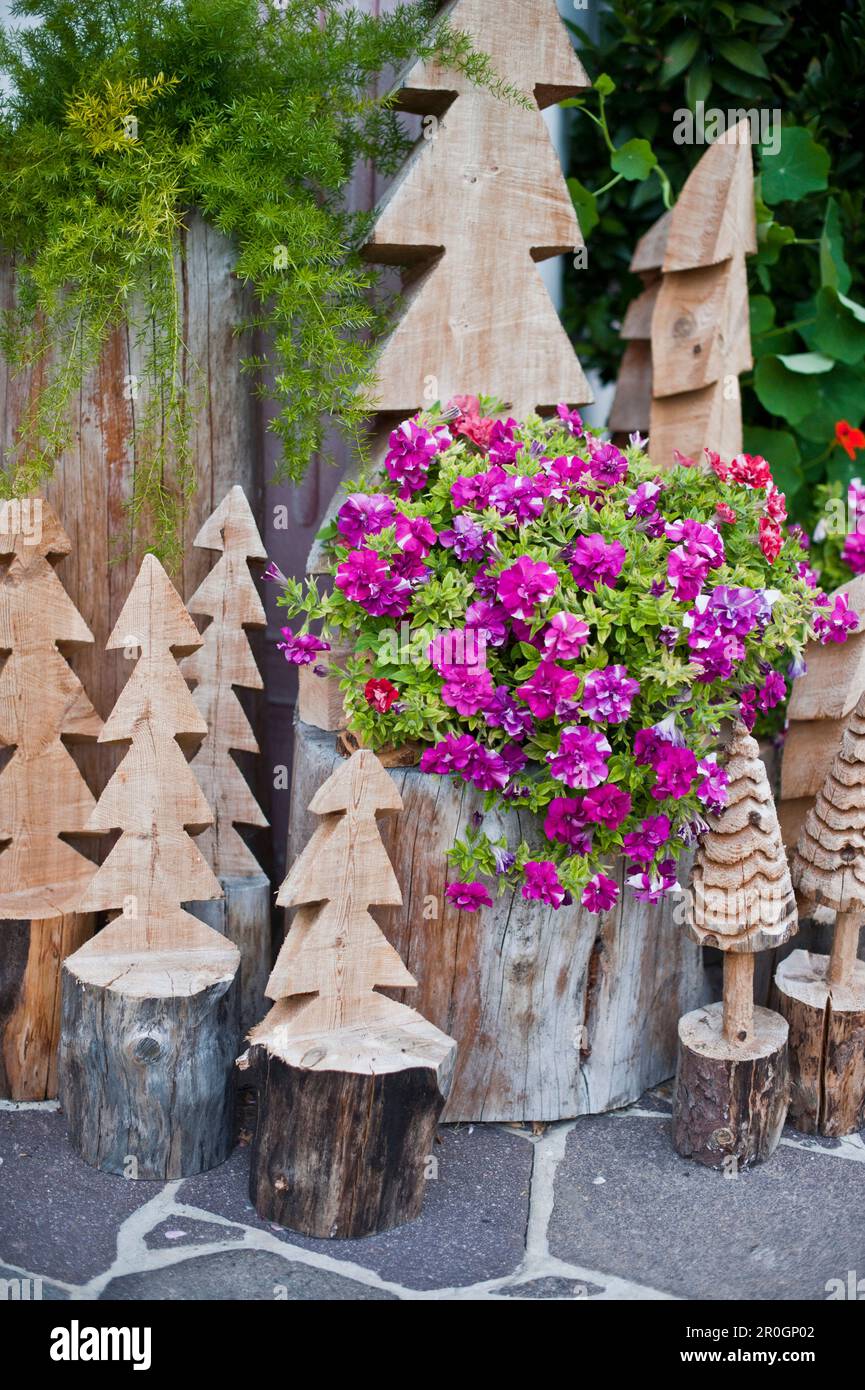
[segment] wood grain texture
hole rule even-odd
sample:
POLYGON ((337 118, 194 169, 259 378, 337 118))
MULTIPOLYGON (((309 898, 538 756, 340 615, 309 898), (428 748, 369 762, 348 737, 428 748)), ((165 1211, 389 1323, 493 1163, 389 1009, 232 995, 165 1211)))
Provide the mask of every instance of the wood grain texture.
POLYGON ((802 950, 793 951, 777 968, 772 1003, 789 1023, 791 1079, 790 1122, 801 1131, 835 1138, 860 1131, 865 1125, 865 962, 856 962, 845 985, 832 984, 828 978, 829 957, 802 950))
POLYGON ((0 921, 0 1098, 18 1102, 54 1099, 57 1095, 57 1054, 60 1032, 61 970, 63 960, 94 934, 95 918, 88 914, 73 913, 62 916, 22 921, 0 921))
POLYGON ((191 613, 210 618, 201 647, 180 664, 183 675, 194 682, 194 701, 209 731, 190 764, 213 814, 213 824, 199 837, 198 846, 217 876, 261 875, 261 868, 235 826, 237 822, 263 828, 268 822, 231 753, 236 750, 257 754, 260 749, 251 725, 233 688, 237 686, 260 691, 264 685, 248 641, 246 628, 266 628, 265 612, 248 564, 267 558, 250 506, 240 485, 230 490, 196 536, 196 547, 221 553, 218 561, 186 604, 191 613))
MULTIPOLYGON (((419 983, 413 1005, 459 1044, 454 1081, 444 1116, 448 1120, 556 1120, 623 1106, 675 1071, 677 1017, 709 997, 699 949, 676 924, 674 902, 651 906, 625 900, 615 911, 598 918, 575 907, 554 912, 508 894, 478 916, 458 913, 443 895, 449 875, 446 852, 484 801, 481 794, 420 773, 417 768, 399 768, 389 774, 404 803, 401 814, 381 821, 382 838, 403 890, 403 903, 379 913, 382 929, 419 983)), ((303 811, 316 790, 343 761, 332 736, 299 723, 297 729, 288 859, 295 860, 309 839, 315 818, 303 811)), ((504 833, 512 844, 537 831, 525 814, 513 813, 489 825, 493 839, 504 833)), ((625 867, 619 864, 615 873, 621 888, 625 867)))
POLYGON ((265 874, 218 877, 224 894, 222 898, 184 904, 185 908, 236 946, 240 956, 241 1001, 240 1008, 240 1032, 243 1037, 263 1017, 267 1009, 265 989, 272 962, 271 938, 273 897, 270 880, 265 874))
POLYGON ((452 22, 491 57, 495 71, 531 99, 531 109, 499 98, 435 63, 415 65, 399 83, 402 109, 441 116, 382 203, 366 253, 372 261, 414 267, 402 317, 380 353, 375 396, 379 411, 405 413, 467 391, 497 396, 519 416, 564 401, 576 404, 592 400, 591 392, 534 262, 583 247, 579 224, 540 109, 590 85, 551 0, 501 0, 493 9, 483 0, 458 0, 447 11, 452 22), (440 190, 450 189, 447 217, 440 190))
POLYGON ((748 1043, 728 1042, 723 1035, 723 1006, 715 1004, 682 1017, 679 1026, 680 1044, 673 1112, 673 1140, 677 1153, 709 1167, 723 1167, 734 1162, 739 1169, 767 1160, 777 1147, 786 1117, 789 1093, 787 1022, 775 1012, 757 1007, 754 1012, 754 1032, 748 1043))
POLYGON ((864 693, 849 719, 838 751, 813 807, 808 812, 792 859, 792 878, 802 901, 832 908, 840 914, 857 913, 860 921, 865 913, 865 697, 864 693))

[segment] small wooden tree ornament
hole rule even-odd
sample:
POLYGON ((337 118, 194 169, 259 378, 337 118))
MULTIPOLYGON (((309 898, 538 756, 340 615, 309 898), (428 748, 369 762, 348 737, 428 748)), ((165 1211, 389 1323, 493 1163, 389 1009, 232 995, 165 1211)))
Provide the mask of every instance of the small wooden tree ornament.
POLYGON ((96 866, 60 837, 83 834, 95 801, 65 743, 96 739, 103 724, 62 652, 79 649, 94 639, 63 587, 53 567, 72 547, 54 512, 43 499, 29 499, 24 503, 4 503, 0 531, 0 650, 9 652, 0 672, 0 745, 15 749, 0 775, 0 843, 7 842, 0 850, 0 1096, 18 1101, 56 1097, 57 1077, 56 1058, 60 1019, 60 972, 63 958, 93 933, 95 917, 74 910, 96 866), (21 527, 22 507, 27 509, 27 527, 21 527))
POLYGON ((261 690, 263 683, 245 629, 266 627, 266 615, 248 564, 268 558, 243 488, 234 486, 195 537, 195 546, 221 552, 220 559, 188 601, 189 611, 212 619, 203 634, 203 645, 180 664, 184 676, 195 682, 193 698, 209 730, 191 765, 215 819, 198 839, 198 846, 219 879, 224 896, 194 906, 195 913, 235 943, 241 955, 241 1028, 245 1033, 264 1013, 264 990, 271 962, 271 884, 236 828, 236 823, 264 828, 268 823, 232 754, 234 750, 258 754, 258 743, 234 687, 261 690))
POLYGON ((769 1158, 777 1145, 787 1112, 788 1093, 787 1022, 778 1014, 753 1004, 754 953, 783 944, 798 928, 796 904, 772 795, 757 744, 742 724, 736 725, 728 747, 728 803, 721 815, 713 819, 698 849, 693 869, 690 932, 700 942, 724 951, 723 1001, 686 1014, 679 1023, 679 1054, 673 1122, 674 1147, 682 1155, 716 1168, 734 1161, 739 1168, 769 1158))
POLYGON ((107 645, 140 657, 100 736, 100 742, 132 742, 87 823, 94 832, 121 829, 121 836, 87 888, 80 905, 85 910, 116 909, 121 913, 65 962, 60 1063, 61 1097, 74 1147, 93 1166, 138 1178, 180 1178, 214 1166, 228 1156, 232 1142, 233 1066, 239 1032, 239 955, 235 946, 182 908, 181 901, 219 897, 222 889, 191 836, 212 824, 212 814, 185 757, 207 731, 175 659, 201 646, 201 636, 156 557, 147 554, 107 645))
POLYGON ((861 923, 865 920, 865 694, 851 715, 827 779, 806 819, 792 861, 793 882, 803 904, 828 907, 837 912, 831 956, 796 950, 781 963, 774 978, 778 1007, 789 1023, 792 1082, 790 1120, 802 1131, 836 1137, 855 1132, 865 1126, 865 963, 857 959, 861 923))
POLYGON ((360 749, 321 786, 309 806, 323 821, 285 879, 277 903, 298 908, 266 989, 276 1005, 250 1036, 251 1046, 238 1063, 259 1089, 258 1125, 251 1156, 251 1197, 260 1216, 313 1237, 359 1237, 415 1219, 422 1206, 426 1168, 453 1069, 457 1044, 413 1010, 378 993, 378 987, 402 988, 416 983, 368 911, 369 905, 401 905, 402 895, 376 826, 376 812, 401 810, 402 803, 396 787, 373 753, 360 749))

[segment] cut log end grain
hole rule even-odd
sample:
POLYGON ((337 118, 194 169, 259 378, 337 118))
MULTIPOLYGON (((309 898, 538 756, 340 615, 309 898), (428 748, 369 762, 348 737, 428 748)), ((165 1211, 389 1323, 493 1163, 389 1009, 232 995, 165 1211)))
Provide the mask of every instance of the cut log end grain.
POLYGON ((799 1130, 835 1138, 859 1131, 865 1124, 865 963, 857 960, 847 985, 830 985, 827 979, 829 957, 797 949, 781 963, 776 973, 773 1003, 789 1024, 791 1081, 790 1121, 799 1130))
POLYGON ((679 1022, 679 1052, 673 1120, 673 1141, 678 1154, 711 1167, 722 1167, 734 1161, 739 1168, 769 1159, 778 1143, 787 1112, 789 1081, 787 1049, 788 1031, 786 1020, 768 1009, 754 1008, 752 1035, 743 1042, 727 1040, 723 1031, 723 1008, 720 1002, 686 1014, 679 1022))

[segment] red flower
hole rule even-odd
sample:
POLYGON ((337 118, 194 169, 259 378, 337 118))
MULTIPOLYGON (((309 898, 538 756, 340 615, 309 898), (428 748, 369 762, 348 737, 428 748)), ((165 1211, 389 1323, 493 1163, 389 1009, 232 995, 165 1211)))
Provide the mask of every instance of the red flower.
POLYGON ((760 519, 759 526, 759 533, 760 545, 764 555, 770 564, 774 562, 783 547, 783 537, 780 525, 770 517, 765 516, 760 519))
POLYGON ((736 513, 728 504, 721 502, 716 505, 716 515, 720 521, 729 524, 734 524, 736 520, 736 513))
POLYGON ((695 467, 695 459, 685 455, 677 449, 673 449, 674 462, 679 466, 688 467, 695 467))
POLYGON ((465 436, 470 439, 481 449, 485 451, 489 448, 491 434, 495 421, 480 416, 480 405, 477 396, 455 396, 448 402, 448 408, 455 407, 459 410, 460 414, 453 424, 454 433, 465 436))
POLYGON ((758 455, 752 456, 743 453, 736 456, 729 466, 729 479, 741 485, 753 488, 765 488, 772 485, 772 478, 769 466, 765 459, 758 455))
POLYGON ((786 501, 785 495, 772 484, 767 490, 766 509, 767 516, 780 524, 787 520, 786 501))
POLYGON ((399 691, 387 678, 369 679, 364 688, 364 694, 368 703, 379 713, 387 713, 399 696, 399 691))
POLYGON ((856 452, 865 448, 865 434, 859 429, 854 428, 845 420, 836 422, 835 433, 836 441, 845 451, 851 461, 855 459, 856 452))
POLYGON ((721 481, 727 481, 729 474, 729 470, 730 466, 722 461, 719 453, 706 448, 704 451, 709 465, 721 481))

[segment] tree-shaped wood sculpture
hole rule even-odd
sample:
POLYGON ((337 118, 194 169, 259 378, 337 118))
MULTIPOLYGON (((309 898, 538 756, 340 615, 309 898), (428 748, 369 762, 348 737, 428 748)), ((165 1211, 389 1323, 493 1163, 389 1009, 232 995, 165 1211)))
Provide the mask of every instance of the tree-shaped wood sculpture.
POLYGON ((861 925, 865 919, 865 698, 863 694, 850 719, 826 781, 806 819, 792 861, 793 881, 803 906, 826 906, 837 913, 830 957, 798 949, 779 965, 775 978, 777 1003, 789 1023, 792 1082, 790 1120, 803 1131, 837 1137, 860 1130, 865 1124, 865 963, 857 958, 861 925))
POLYGON ((416 983, 368 911, 369 905, 401 905, 402 896, 376 826, 376 813, 402 809, 397 788, 372 752, 360 749, 329 778, 312 799, 309 810, 323 820, 285 880, 277 902, 298 909, 266 989, 277 1004, 250 1035, 251 1046, 239 1064, 260 1086, 258 1128, 252 1152, 251 1195, 260 1216, 313 1236, 362 1236, 415 1218, 422 1207, 425 1168, 452 1073, 456 1044, 412 1009, 377 992, 379 987, 402 988, 416 983))
POLYGON ((94 641, 53 567, 72 547, 53 511, 42 498, 2 504, 0 531, 0 652, 9 652, 0 671, 0 745, 15 750, 0 774, 0 1096, 18 1101, 45 1099, 56 1095, 56 1058, 60 1018, 60 973, 62 960, 93 933, 94 916, 75 910, 96 865, 60 837, 83 834, 95 801, 64 741, 95 740, 103 724, 64 655, 94 641))
POLYGON ((608 423, 614 442, 623 446, 631 432, 648 436, 651 415, 653 382, 651 340, 653 314, 661 284, 661 272, 672 213, 668 211, 650 227, 638 243, 630 264, 630 271, 641 278, 645 288, 629 305, 619 334, 626 345, 621 361, 608 423))
POLYGON ((727 750, 728 802, 722 813, 712 819, 697 852, 692 877, 690 932, 701 943, 724 951, 723 1001, 686 1014, 679 1023, 679 1058, 674 1109, 674 1144, 679 1153, 712 1167, 734 1162, 740 1167, 769 1158, 776 1147, 786 1117, 789 1088, 786 1021, 779 1014, 754 1005, 754 953, 782 945, 798 928, 796 904, 772 794, 756 742, 741 723, 734 727, 727 750))
POLYGON ((181 662, 182 675, 195 682, 193 699, 209 730, 191 765, 215 819, 197 840, 198 846, 219 879, 225 897, 195 906, 196 913, 235 943, 241 953, 241 1024, 244 1032, 261 1018, 270 959, 271 898, 269 882, 235 824, 265 827, 268 823, 232 753, 236 751, 258 754, 258 743, 234 687, 260 690, 264 686, 245 629, 266 627, 266 615, 248 564, 266 559, 266 553, 243 488, 234 486, 196 535, 195 546, 221 552, 220 559, 188 601, 189 611, 212 619, 203 634, 203 646, 181 662))
POLYGON ((541 109, 590 86, 552 0, 455 0, 447 18, 490 56, 497 74, 524 94, 527 105, 504 99, 439 64, 416 64, 400 84, 399 107, 430 118, 420 148, 382 205, 366 254, 372 260, 409 268, 411 287, 403 316, 382 351, 378 364, 377 403, 379 410, 405 416, 435 400, 470 391, 498 396, 517 415, 566 401, 576 404, 592 400, 591 392, 534 262, 583 247, 577 219, 541 109))
POLYGON ((239 956, 235 946, 182 908, 181 902, 220 896, 221 887, 191 836, 212 823, 212 814, 184 754, 194 750, 207 729, 175 661, 201 645, 201 637, 157 558, 147 554, 107 645, 140 657, 100 736, 100 742, 131 742, 123 760, 104 791, 88 823, 91 830, 123 832, 82 897, 81 908, 117 910, 119 915, 67 960, 64 970, 61 1052, 61 1094, 74 1146, 94 1166, 139 1177, 180 1177, 211 1167, 226 1157, 231 1145, 231 1072, 239 1029, 239 956))

